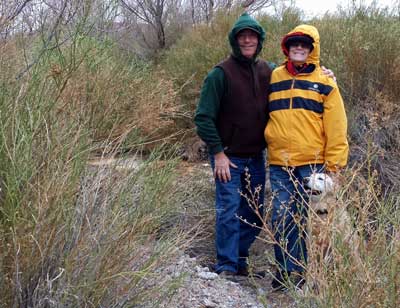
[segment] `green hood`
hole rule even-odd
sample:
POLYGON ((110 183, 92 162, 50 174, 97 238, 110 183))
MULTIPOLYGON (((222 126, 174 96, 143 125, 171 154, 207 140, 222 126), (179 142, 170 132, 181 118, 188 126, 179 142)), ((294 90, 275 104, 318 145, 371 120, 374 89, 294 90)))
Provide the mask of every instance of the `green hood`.
POLYGON ((255 59, 262 50, 262 46, 266 36, 265 31, 261 25, 253 18, 247 13, 243 13, 238 19, 233 26, 229 34, 229 40, 232 50, 233 55, 240 59, 248 59, 243 57, 241 53, 236 39, 236 35, 243 29, 249 29, 253 30, 259 34, 259 40, 257 50, 256 49, 255 59))

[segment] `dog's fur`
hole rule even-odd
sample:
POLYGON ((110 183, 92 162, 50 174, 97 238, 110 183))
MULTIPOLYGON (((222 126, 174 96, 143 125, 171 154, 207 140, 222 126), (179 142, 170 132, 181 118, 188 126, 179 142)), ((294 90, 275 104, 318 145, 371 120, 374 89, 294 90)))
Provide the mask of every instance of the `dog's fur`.
POLYGON ((310 250, 310 260, 313 256, 318 259, 313 261, 330 263, 332 246, 334 238, 340 238, 344 244, 348 246, 355 261, 359 266, 361 261, 359 253, 360 239, 356 230, 353 225, 349 214, 344 203, 337 200, 336 195, 338 188, 337 184, 327 174, 315 173, 305 180, 304 187, 310 194, 308 214, 308 243, 310 250))

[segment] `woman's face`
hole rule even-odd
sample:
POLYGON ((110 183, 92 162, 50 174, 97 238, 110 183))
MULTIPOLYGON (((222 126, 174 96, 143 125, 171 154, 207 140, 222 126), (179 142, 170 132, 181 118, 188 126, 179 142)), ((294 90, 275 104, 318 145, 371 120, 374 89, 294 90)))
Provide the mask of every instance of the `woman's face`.
POLYGON ((289 58, 295 65, 300 64, 304 64, 306 61, 310 53, 310 47, 306 44, 302 42, 295 42, 290 45, 289 50, 289 58))

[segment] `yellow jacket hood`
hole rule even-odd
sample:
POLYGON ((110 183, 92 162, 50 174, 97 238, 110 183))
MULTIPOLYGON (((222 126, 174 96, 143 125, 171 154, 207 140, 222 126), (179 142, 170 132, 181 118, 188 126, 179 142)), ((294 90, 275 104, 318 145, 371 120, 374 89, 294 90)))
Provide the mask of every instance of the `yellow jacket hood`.
POLYGON ((286 62, 288 59, 288 51, 285 46, 285 43, 289 37, 294 36, 303 35, 307 35, 311 37, 314 41, 313 44, 313 49, 308 57, 307 62, 307 63, 312 64, 319 66, 320 56, 320 37, 318 31, 314 26, 308 25, 303 24, 296 27, 291 31, 282 39, 281 46, 283 52, 286 57, 286 62))

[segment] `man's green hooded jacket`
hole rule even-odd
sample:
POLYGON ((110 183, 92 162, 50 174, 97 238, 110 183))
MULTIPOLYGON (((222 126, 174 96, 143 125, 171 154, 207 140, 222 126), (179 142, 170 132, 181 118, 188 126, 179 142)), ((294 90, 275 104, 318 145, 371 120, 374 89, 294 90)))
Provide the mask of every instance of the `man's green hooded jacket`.
MULTIPOLYGON (((194 120, 196 125, 198 135, 207 144, 210 154, 215 154, 224 151, 229 153, 230 143, 222 138, 226 133, 219 131, 225 116, 229 116, 229 106, 221 106, 221 104, 229 104, 226 98, 229 94, 228 88, 230 84, 227 72, 223 72, 224 61, 210 71, 204 81, 198 106, 196 111, 194 120), (222 109, 224 114, 220 115, 222 109)), ((265 39, 265 32, 261 25, 254 19, 245 12, 238 19, 233 26, 228 36, 232 51, 231 57, 227 60, 235 63, 243 69, 248 70, 251 76, 255 76, 257 68, 261 64, 257 58, 262 49, 262 46, 265 39), (259 38, 255 55, 251 59, 244 57, 241 53, 236 37, 238 33, 245 29, 249 29, 256 32, 259 38)), ((251 131, 252 127, 252 123, 248 123, 243 119, 238 127, 238 134, 244 130, 251 131)), ((253 91, 258 86, 254 80, 247 80, 248 86, 245 91, 253 91)), ((248 145, 243 141, 243 154, 248 149, 252 148, 252 144, 248 145)), ((263 137, 256 146, 256 148, 265 148, 263 137)), ((265 91, 269 88, 269 84, 261 85, 265 91)), ((258 128, 253 134, 261 135, 258 128)), ((269 63, 269 67, 273 68, 275 65, 269 63)), ((250 104, 253 102, 243 102, 243 104, 250 104)), ((232 129, 232 134, 235 134, 235 129, 232 129)), ((267 106, 267 99, 265 99, 265 106, 267 106)), ((257 107, 250 105, 250 109, 257 107)), ((242 154, 236 152, 233 154, 242 154)))

